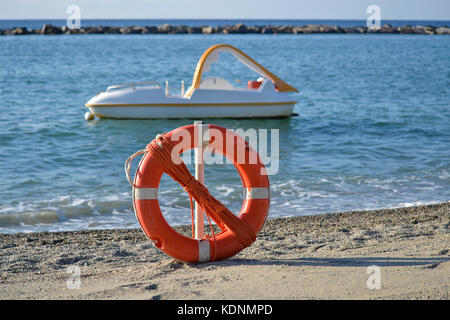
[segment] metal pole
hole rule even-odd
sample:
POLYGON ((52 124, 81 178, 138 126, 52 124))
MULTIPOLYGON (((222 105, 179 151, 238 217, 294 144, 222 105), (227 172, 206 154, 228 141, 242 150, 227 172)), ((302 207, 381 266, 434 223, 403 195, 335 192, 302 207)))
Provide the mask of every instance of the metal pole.
MULTIPOLYGON (((197 137, 195 137, 197 140, 197 146, 194 150, 195 173, 195 177, 200 183, 204 184, 204 177, 203 144, 203 125, 201 121, 194 121, 196 134, 197 132, 197 137)), ((202 208, 195 201, 194 222, 194 228, 195 238, 201 240, 204 236, 204 212, 202 208)))

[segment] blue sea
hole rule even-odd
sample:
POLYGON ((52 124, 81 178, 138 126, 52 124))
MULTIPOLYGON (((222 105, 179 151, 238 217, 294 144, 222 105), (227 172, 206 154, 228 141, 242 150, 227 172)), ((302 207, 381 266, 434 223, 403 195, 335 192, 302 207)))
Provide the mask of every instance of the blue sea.
MULTIPOLYGON (((155 80, 162 84, 167 79, 173 91, 179 90, 181 79, 189 86, 197 62, 204 50, 217 43, 228 43, 242 50, 275 74, 300 90, 293 96, 299 101, 294 110, 299 116, 286 119, 242 120, 220 119, 202 119, 207 122, 233 129, 280 129, 280 171, 271 177, 271 206, 269 218, 307 215, 341 211, 409 206, 450 201, 450 37, 429 35, 325 34, 301 35, 247 35, 113 35, 1 36, 0 44, 0 233, 138 227, 132 206, 131 188, 125 177, 123 165, 129 155, 141 149, 159 133, 193 123, 193 119, 167 120, 98 120, 86 122, 83 117, 87 100, 110 85, 133 81, 155 80)), ((212 194, 237 214, 243 197, 240 179, 233 165, 211 165, 206 168, 206 184, 212 194)), ((158 195, 166 220, 173 225, 190 223, 189 199, 183 189, 165 175, 158 195)), ((224 75, 237 86, 259 76, 225 55, 211 71, 224 75)))

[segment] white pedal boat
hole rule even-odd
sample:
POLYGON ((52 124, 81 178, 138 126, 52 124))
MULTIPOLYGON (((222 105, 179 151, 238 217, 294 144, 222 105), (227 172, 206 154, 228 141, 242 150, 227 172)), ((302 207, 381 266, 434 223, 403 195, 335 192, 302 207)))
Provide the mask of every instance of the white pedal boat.
POLYGON ((86 118, 91 118, 95 115, 102 118, 141 119, 174 118, 233 118, 288 117, 292 115, 293 107, 296 102, 288 93, 298 90, 281 80, 237 48, 224 44, 219 44, 211 47, 204 52, 197 65, 193 78, 192 84, 185 93, 183 81, 180 94, 170 94, 167 81, 166 88, 162 88, 158 83, 152 81, 123 84, 108 87, 106 92, 101 92, 89 100, 86 104, 90 111, 86 118), (247 88, 235 87, 224 78, 216 77, 202 78, 203 73, 209 71, 211 63, 218 61, 219 52, 229 52, 242 63, 262 76, 257 81, 249 81, 247 88))

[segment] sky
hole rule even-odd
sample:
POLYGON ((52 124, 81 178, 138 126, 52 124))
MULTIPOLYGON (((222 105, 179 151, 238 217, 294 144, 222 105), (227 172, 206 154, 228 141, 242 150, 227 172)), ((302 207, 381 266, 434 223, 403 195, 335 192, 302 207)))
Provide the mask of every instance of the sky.
POLYGON ((168 0, 29 0, 0 0, 0 19, 66 19, 68 15, 66 12, 69 5, 78 5, 81 10, 81 18, 88 19, 346 19, 363 20, 367 19, 366 8, 370 5, 378 5, 381 10, 381 19, 390 20, 450 20, 450 0, 313 0, 309 1, 297 0, 168 0))

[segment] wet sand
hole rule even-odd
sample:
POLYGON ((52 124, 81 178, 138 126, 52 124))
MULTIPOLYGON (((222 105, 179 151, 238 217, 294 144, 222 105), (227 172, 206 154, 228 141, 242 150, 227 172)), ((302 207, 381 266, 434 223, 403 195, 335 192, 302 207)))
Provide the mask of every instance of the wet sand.
MULTIPOLYGON (((370 211, 358 211, 289 218, 268 219, 254 244, 229 260, 199 264, 183 264, 175 261, 155 248, 140 230, 98 230, 71 232, 0 235, 0 299, 7 299, 448 299, 450 278, 450 202, 426 206, 370 211), (67 284, 76 286, 78 282, 69 280, 75 274, 67 272, 71 265, 79 267, 80 289, 69 289, 67 284)), ((177 227, 180 232, 188 233, 191 226, 177 227)))

